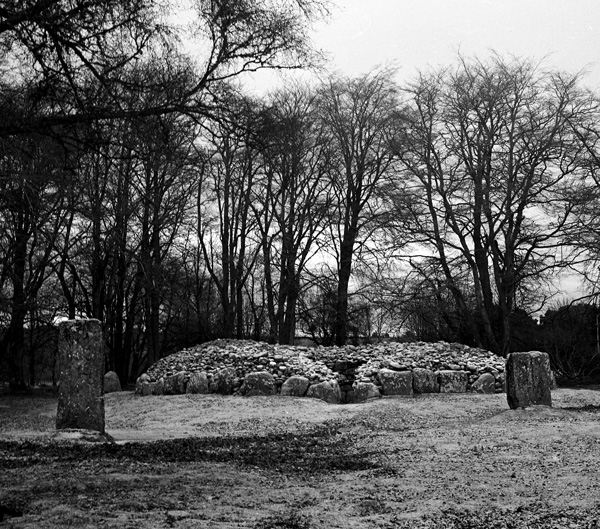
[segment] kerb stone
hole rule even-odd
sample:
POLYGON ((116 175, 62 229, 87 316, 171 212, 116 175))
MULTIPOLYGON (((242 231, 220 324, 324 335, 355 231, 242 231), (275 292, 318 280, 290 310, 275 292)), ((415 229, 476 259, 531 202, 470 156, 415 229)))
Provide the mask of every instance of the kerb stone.
POLYGON ((360 382, 356 382, 351 390, 348 394, 346 398, 346 403, 357 403, 364 402, 370 399, 375 398, 381 398, 381 394, 378 387, 374 383, 360 382))
POLYGON ((511 409, 523 408, 533 405, 552 405, 551 397, 552 377, 549 355, 546 353, 534 351, 536 352, 525 352, 509 353, 506 362, 506 391, 508 404, 511 409))
POLYGON ((415 393, 435 393, 439 392, 439 383, 436 374, 432 370, 424 368, 413 368, 412 372, 413 374, 413 389, 415 393))
POLYGON ((396 371, 384 368, 378 372, 378 378, 381 385, 383 394, 387 396, 392 395, 413 395, 413 376, 411 371, 396 371))
POLYGON ((59 341, 60 382, 56 423, 56 429, 80 429, 97 431, 105 434, 105 413, 103 391, 105 361, 103 347, 103 340, 100 320, 88 319, 86 320, 68 320, 59 324, 59 341))
POLYGON ((286 396, 303 397, 306 393, 310 384, 310 382, 308 378, 301 376, 295 375, 290 377, 282 384, 280 394, 282 396, 286 396))
POLYGON ((463 393, 467 391, 468 383, 468 374, 466 371, 448 370, 442 370, 437 372, 438 380, 440 389, 440 393, 463 393))
POLYGON ((119 392, 121 391, 121 386, 119 378, 116 372, 112 371, 108 371, 104 376, 104 393, 119 392))
POLYGON ((249 373, 245 376, 244 381, 240 389, 240 394, 247 396, 269 396, 274 394, 276 390, 274 377, 269 372, 263 371, 265 372, 255 372, 249 373))
POLYGON ((495 386, 496 380, 494 376, 490 373, 483 373, 474 381, 470 388, 471 392, 476 393, 483 393, 488 394, 495 393, 495 386))
POLYGON ((313 384, 309 387, 307 392, 306 397, 320 399, 332 404, 339 404, 341 401, 341 391, 337 381, 324 381, 324 382, 313 384))

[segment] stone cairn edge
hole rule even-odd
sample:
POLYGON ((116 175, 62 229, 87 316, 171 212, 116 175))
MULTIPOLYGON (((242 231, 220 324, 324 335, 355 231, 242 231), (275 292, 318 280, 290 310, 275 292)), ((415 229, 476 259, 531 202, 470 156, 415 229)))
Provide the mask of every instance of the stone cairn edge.
POLYGON ((206 394, 210 393, 251 396, 272 395, 318 398, 331 403, 354 403, 384 396, 429 393, 505 393, 505 360, 487 351, 444 342, 407 344, 391 343, 369 346, 318 348, 283 346, 247 341, 217 340, 163 358, 136 380, 135 394, 142 395, 206 394))

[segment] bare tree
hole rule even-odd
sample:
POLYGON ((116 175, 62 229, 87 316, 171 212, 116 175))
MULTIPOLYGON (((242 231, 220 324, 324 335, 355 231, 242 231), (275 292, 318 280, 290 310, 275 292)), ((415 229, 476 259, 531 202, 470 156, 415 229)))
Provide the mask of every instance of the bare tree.
POLYGON ((255 211, 262 243, 266 282, 268 310, 272 336, 280 343, 293 344, 296 330, 296 309, 308 261, 319 248, 319 240, 326 227, 325 221, 331 202, 331 186, 326 176, 330 168, 331 157, 330 136, 317 117, 316 95, 307 88, 296 86, 273 95, 267 112, 263 129, 263 144, 262 154, 264 165, 263 177, 255 198, 255 211))
POLYGON ((259 113, 253 101, 232 99, 229 111, 237 117, 234 121, 229 115, 211 123, 206 132, 210 143, 207 149, 200 191, 197 196, 198 222, 198 234, 206 267, 219 292, 223 314, 222 323, 222 332, 225 337, 242 337, 244 289, 261 247, 250 238, 255 224, 251 212, 256 176, 260 168, 255 138, 259 113))
POLYGON ((335 196, 330 212, 331 237, 334 247, 337 264, 336 335, 336 345, 343 345, 347 338, 348 296, 353 260, 367 233, 368 226, 373 225, 382 213, 378 193, 382 187, 383 181, 390 173, 394 159, 390 145, 391 138, 398 105, 398 90, 391 77, 393 72, 384 70, 353 79, 332 78, 322 87, 320 112, 324 123, 330 132, 332 146, 338 153, 330 176, 335 196))
POLYGON ((569 128, 569 122, 581 109, 577 77, 542 71, 530 62, 493 56, 486 62, 461 58, 457 67, 421 76, 406 90, 410 98, 405 124, 396 141, 396 153, 404 168, 398 207, 412 216, 408 224, 416 242, 437 259, 459 311, 466 319, 470 312, 464 293, 457 281, 455 271, 467 267, 474 288, 478 319, 468 318, 472 334, 478 344, 505 355, 511 350, 511 319, 520 290, 532 282, 539 283, 561 263, 560 238, 571 225, 572 203, 567 199, 581 171, 581 147, 569 128), (497 306, 499 317, 493 318, 497 306))
POLYGON ((170 25, 171 3, 165 0, 27 0, 0 0, 0 67, 13 72, 5 79, 27 79, 37 87, 38 94, 52 102, 45 114, 18 120, 7 114, 0 127, 0 135, 22 133, 69 123, 183 112, 210 114, 214 106, 219 104, 222 84, 244 72, 265 68, 298 68, 311 64, 317 55, 310 48, 308 29, 310 22, 327 14, 327 3, 320 0, 295 0, 288 2, 221 0, 200 0, 189 6, 196 17, 189 25, 190 35, 182 35, 182 29, 170 25), (186 88, 163 99, 137 97, 143 93, 162 92, 162 77, 148 77, 144 84, 129 84, 128 72, 144 62, 152 62, 157 58, 170 64, 172 70, 192 79, 186 88), (183 52, 178 43, 182 36, 196 38, 198 58, 193 60, 183 52), (105 96, 100 105, 97 98, 89 98, 89 85, 100 89, 105 96))

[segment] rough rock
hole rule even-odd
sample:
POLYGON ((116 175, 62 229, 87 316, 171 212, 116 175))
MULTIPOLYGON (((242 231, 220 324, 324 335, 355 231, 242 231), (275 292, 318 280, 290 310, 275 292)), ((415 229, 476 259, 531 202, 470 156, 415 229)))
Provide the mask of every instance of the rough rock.
POLYGON ((384 395, 413 395, 413 376, 412 371, 396 371, 384 368, 378 372, 378 378, 382 387, 382 391, 384 395))
POLYGON ((430 369, 416 367, 412 369, 413 377, 413 391, 416 393, 435 393, 439 392, 439 383, 436 374, 430 369))
POLYGON ((207 374, 204 372, 197 373, 193 373, 190 377, 187 384, 186 389, 186 393, 197 394, 205 394, 209 393, 209 382, 207 374))
POLYGON ((476 393, 494 393, 496 388, 495 384, 496 380, 494 376, 490 373, 482 373, 473 383, 470 388, 471 392, 476 393))
POLYGON ((121 391, 121 386, 119 378, 116 372, 112 371, 108 371, 104 376, 104 393, 119 392, 121 391))
POLYGON ((186 392, 185 387, 186 375, 183 371, 173 375, 167 376, 164 383, 164 394, 171 395, 182 394, 186 392))
POLYGON ((255 372, 247 374, 240 389, 240 394, 247 396, 269 396, 274 394, 276 390, 275 381, 274 377, 268 372, 264 371, 260 372, 255 372))
POLYGON ((346 394, 346 403, 355 403, 364 402, 372 398, 381 398, 381 393, 378 387, 372 383, 358 382, 353 385, 351 390, 346 394))
POLYGON ((509 354, 506 361, 506 392, 508 404, 511 409, 522 408, 533 405, 552 405, 551 394, 552 381, 549 354, 541 352, 520 352, 509 354))
POLYGON ((138 395, 143 395, 143 391, 144 385, 145 384, 148 386, 151 381, 150 377, 145 373, 138 377, 136 381, 135 390, 135 394, 138 395))
POLYGON ((60 381, 56 423, 56 429, 78 429, 98 431, 102 434, 105 432, 105 413, 103 391, 104 357, 101 321, 94 319, 85 320, 68 320, 59 324, 59 337, 58 341, 60 374, 60 381))
POLYGON ((324 382, 313 384, 307 389, 306 397, 311 398, 315 398, 323 400, 328 403, 337 404, 341 403, 341 391, 337 381, 324 381, 324 382))
POLYGON ((441 393, 463 393, 467 391, 468 383, 468 373, 464 371, 448 370, 442 370, 437 372, 437 376, 441 393))
POLYGON ((295 376, 290 377, 282 384, 280 394, 282 396, 288 396, 303 397, 306 393, 310 384, 310 382, 308 378, 301 376, 295 376))
MULTIPOLYGON (((384 369, 395 372, 404 372, 406 377, 413 373, 412 387, 415 393, 438 392, 439 386, 436 373, 443 370, 464 371, 468 377, 467 391, 483 373, 491 373, 495 378, 495 392, 503 391, 505 360, 488 351, 463 345, 443 342, 432 343, 418 342, 411 343, 385 342, 355 346, 333 347, 313 347, 277 345, 247 340, 216 340, 187 349, 161 359, 147 370, 144 380, 137 380, 136 393, 141 394, 145 381, 153 388, 160 388, 160 381, 183 372, 188 385, 194 373, 206 372, 209 392, 215 392, 239 394, 243 385, 244 377, 252 372, 268 372, 273 376, 277 390, 283 388, 282 395, 303 393, 307 390, 306 380, 313 385, 336 379, 345 401, 351 399, 352 385, 358 383, 374 384, 383 390, 379 374, 384 369), (293 377, 303 377, 303 381, 293 389, 286 381, 293 377), (223 369, 231 369, 228 381, 223 379, 223 369)), ((175 378, 169 382, 171 387, 175 387, 175 378)))
POLYGON ((214 373, 209 384, 210 391, 213 393, 218 393, 228 395, 233 393, 235 388, 236 374, 235 370, 230 367, 218 370, 214 373))
POLYGON ((152 395, 164 395, 165 393, 165 382, 164 378, 161 377, 159 380, 152 384, 152 395))

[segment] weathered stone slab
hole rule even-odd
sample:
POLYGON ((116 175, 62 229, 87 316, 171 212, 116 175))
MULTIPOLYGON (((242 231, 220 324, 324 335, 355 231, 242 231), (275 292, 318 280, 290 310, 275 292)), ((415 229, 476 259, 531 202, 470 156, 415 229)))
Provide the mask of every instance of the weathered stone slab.
POLYGON ((173 374, 165 377, 164 382, 164 395, 175 395, 179 393, 178 388, 177 390, 178 384, 177 375, 173 374))
POLYGON ((475 380, 471 386, 471 392, 478 393, 495 393, 496 385, 496 380, 494 376, 490 373, 483 373, 475 380))
POLYGON ((439 392, 439 384, 437 376, 432 370, 424 368, 415 368, 412 370, 413 378, 413 391, 416 393, 435 393, 439 392))
POLYGON ((307 392, 310 382, 308 378, 301 376, 296 375, 288 378, 282 385, 280 393, 281 396, 288 396, 303 397, 307 392))
POLYGON ((104 382, 103 386, 104 390, 104 393, 119 392, 121 391, 121 386, 119 378, 116 372, 112 371, 108 371, 104 376, 104 382))
MULTIPOLYGON (((147 381, 143 382, 142 383, 140 389, 140 395, 145 396, 152 395, 153 389, 153 384, 147 381)), ((136 392, 137 394, 137 389, 136 392)))
POLYGON ((210 392, 209 387, 208 375, 204 372, 200 372, 198 373, 193 373, 190 377, 187 384, 186 389, 186 393, 193 394, 206 394, 210 392))
POLYGON ((135 390, 135 394, 138 395, 143 395, 143 390, 144 384, 148 385, 150 383, 150 379, 148 375, 144 372, 136 381, 135 390))
POLYGON ((105 418, 103 388, 105 361, 103 347, 103 340, 100 320, 92 319, 85 320, 68 320, 59 324, 59 341, 60 382, 56 424, 56 429, 80 429, 97 431, 101 433, 105 433, 105 418))
POLYGON ((396 371, 384 368, 378 372, 378 379, 382 386, 382 391, 384 395, 413 395, 413 375, 411 371, 396 371))
POLYGON ((552 377, 549 355, 544 352, 525 352, 509 353, 506 362, 506 392, 508 404, 511 409, 521 408, 533 405, 552 405, 551 399, 552 377))
POLYGON ((276 390, 275 385, 275 380, 271 373, 264 371, 260 372, 255 372, 249 373, 245 376, 244 381, 240 389, 240 394, 247 396, 269 396, 274 394, 276 390))
POLYGON ((165 393, 165 380, 162 376, 160 379, 152 384, 151 385, 151 394, 154 395, 164 395, 165 393))
POLYGON ((236 374, 234 368, 224 368, 215 372, 213 375, 209 385, 210 391, 214 393, 218 393, 228 395, 233 393, 235 388, 236 374))
POLYGON ((442 370, 437 372, 437 376, 439 384, 440 393, 463 393, 467 391, 468 383, 468 372, 464 371, 448 370, 442 370))
POLYGON ((326 381, 319 383, 310 385, 306 393, 306 397, 320 399, 333 404, 339 404, 341 401, 341 391, 337 381, 326 381))
POLYGON ((357 403, 364 402, 372 398, 381 398, 381 394, 379 388, 375 384, 366 382, 356 382, 353 386, 351 391, 347 392, 346 399, 346 403, 357 403))

